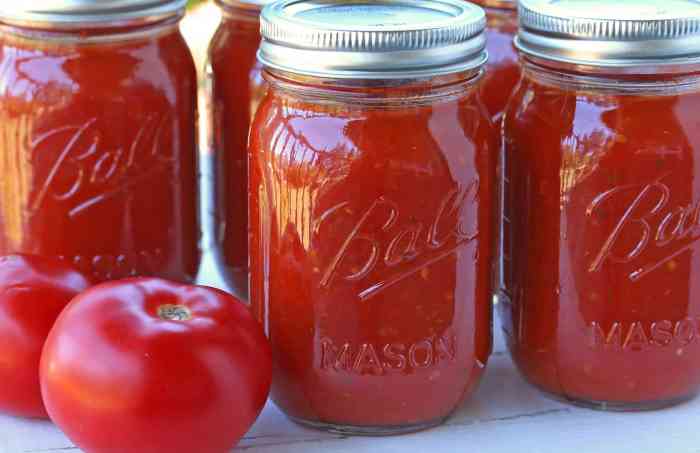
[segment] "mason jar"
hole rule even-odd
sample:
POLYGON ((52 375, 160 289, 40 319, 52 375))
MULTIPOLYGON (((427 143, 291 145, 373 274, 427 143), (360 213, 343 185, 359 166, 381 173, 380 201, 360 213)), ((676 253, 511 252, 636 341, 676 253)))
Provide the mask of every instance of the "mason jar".
POLYGON ((220 253, 223 273, 231 290, 244 299, 248 299, 248 197, 247 146, 250 123, 255 112, 266 91, 261 65, 256 57, 260 42, 259 23, 260 9, 269 0, 217 0, 222 12, 222 20, 209 47, 209 65, 212 139, 211 147, 214 154, 215 229, 217 248, 220 253))
POLYGON ((380 0, 370 3, 283 0, 264 8, 261 18, 263 39, 259 55, 269 88, 252 125, 249 152, 250 163, 251 301, 254 312, 264 325, 275 353, 272 399, 290 418, 305 425, 343 433, 390 434, 418 430, 441 423, 475 390, 491 352, 491 270, 494 240, 496 131, 479 96, 485 58, 484 10, 460 0, 380 0))
POLYGON ((41 0, 28 2, 3 2, 0 11, 0 254, 24 253, 62 257, 90 274, 98 281, 137 275, 155 275, 183 281, 194 280, 199 262, 197 207, 195 120, 196 114, 196 78, 193 60, 177 26, 185 8, 185 0, 107 0, 99 2, 41 0))
POLYGON ((524 75, 506 113, 503 179, 505 208, 501 216, 504 234, 502 316, 513 358, 527 380, 556 398, 592 408, 615 410, 654 409, 687 400, 700 391, 700 176, 700 124, 696 118, 700 107, 700 3, 689 0, 627 0, 623 4, 599 0, 520 0, 521 28, 516 42, 524 62, 524 75))

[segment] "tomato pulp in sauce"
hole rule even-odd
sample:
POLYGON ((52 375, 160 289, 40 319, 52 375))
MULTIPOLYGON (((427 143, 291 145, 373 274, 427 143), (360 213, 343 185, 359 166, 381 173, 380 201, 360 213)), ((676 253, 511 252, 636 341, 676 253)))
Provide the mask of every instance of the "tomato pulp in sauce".
POLYGON ((310 85, 269 74, 270 92, 262 103, 252 129, 250 150, 251 232, 251 299, 254 311, 267 328, 275 357, 272 399, 291 417, 311 423, 377 427, 418 425, 442 420, 475 388, 491 350, 491 276, 496 132, 478 96, 479 77, 446 83, 440 79, 394 87, 380 83, 342 87, 310 85))
POLYGON ((554 72, 530 64, 505 117, 505 258, 504 277, 508 298, 504 298, 503 315, 511 349, 518 367, 532 383, 552 394, 579 402, 599 402, 624 408, 647 407, 678 401, 697 393, 700 388, 700 292, 698 240, 700 236, 700 124, 696 121, 700 100, 700 78, 697 74, 678 76, 583 76, 554 72))
POLYGON ((217 241, 223 256, 224 274, 234 292, 247 300, 248 294, 248 198, 247 144, 250 122, 265 92, 265 85, 256 55, 260 40, 259 19, 260 5, 251 4, 246 6, 242 3, 235 7, 221 4, 224 16, 210 46, 212 119, 213 139, 212 148, 215 154, 215 184, 217 241))
POLYGON ((196 77, 193 61, 174 20, 159 24, 89 32, 33 31, 5 26, 0 34, 0 240, 0 254, 25 253, 63 257, 99 280, 138 275, 155 275, 180 280, 193 280, 199 263, 198 243, 195 126, 196 104, 196 77))
POLYGON ((487 22, 486 36, 487 40, 487 49, 489 56, 486 73, 481 90, 481 96, 495 124, 500 125, 502 117, 511 94, 515 88, 520 78, 520 69, 519 58, 513 40, 518 30, 518 25, 516 1, 501 1, 477 0, 475 3, 483 6, 486 12, 487 22))

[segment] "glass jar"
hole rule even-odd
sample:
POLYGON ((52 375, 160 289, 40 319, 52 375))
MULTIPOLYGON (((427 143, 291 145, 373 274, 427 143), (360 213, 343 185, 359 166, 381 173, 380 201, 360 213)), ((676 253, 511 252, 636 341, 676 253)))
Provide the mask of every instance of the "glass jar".
POLYGON ((250 143, 251 307, 266 328, 274 351, 273 401, 293 420, 314 427, 343 433, 390 434, 417 430, 440 423, 475 389, 491 351, 491 274, 493 235, 496 131, 479 97, 484 51, 484 13, 479 7, 457 0, 379 0, 370 4, 326 3, 315 0, 283 0, 263 10, 261 57, 270 89, 252 125, 250 143), (293 32, 301 23, 309 31, 305 36, 293 32), (424 35, 423 43, 411 40, 424 35))
POLYGON ((693 1, 626 0, 622 9, 617 3, 595 0, 521 0, 521 30, 517 42, 524 59, 524 75, 505 116, 503 236, 504 240, 502 316, 512 356, 525 378, 548 394, 573 403, 598 409, 621 410, 653 409, 677 403, 696 395, 700 389, 700 252, 696 244, 700 234, 700 124, 697 120, 700 98, 700 5, 693 1))
POLYGON ((256 57, 260 41, 259 16, 264 0, 219 0, 223 15, 222 21, 212 41, 209 51, 212 119, 211 124, 213 142, 210 146, 214 152, 215 208, 216 241, 222 260, 224 275, 230 288, 243 299, 248 299, 248 197, 247 146, 250 123, 255 112, 266 91, 261 65, 256 57))
POLYGON ((64 257, 99 281, 137 275, 155 275, 183 281, 194 280, 200 257, 198 245, 195 120, 196 112, 196 77, 193 61, 177 27, 186 1, 123 1, 107 0, 86 6, 82 1, 72 0, 63 2, 37 1, 0 5, 0 254, 23 253, 64 257))
POLYGON ((500 125, 508 101, 520 78, 520 67, 518 54, 513 42, 518 29, 517 6, 517 0, 472 0, 484 8, 487 16, 487 49, 489 57, 481 90, 481 96, 495 124, 500 125))

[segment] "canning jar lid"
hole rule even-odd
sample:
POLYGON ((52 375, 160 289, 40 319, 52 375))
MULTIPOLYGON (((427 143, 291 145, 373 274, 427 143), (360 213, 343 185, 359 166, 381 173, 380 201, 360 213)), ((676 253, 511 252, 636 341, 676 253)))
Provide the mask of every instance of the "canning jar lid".
POLYGON ((525 54, 547 60, 589 66, 644 69, 651 66, 695 64, 700 63, 700 0, 519 0, 520 29, 515 44, 525 54))
POLYGON ((267 67, 303 75, 336 78, 388 79, 426 77, 467 71, 482 66, 487 60, 485 31, 486 21, 483 9, 462 0, 282 0, 264 7, 261 16, 261 33, 263 38, 257 58, 267 67))
POLYGON ((132 22, 143 23, 155 22, 183 14, 188 0, 10 0, 0 2, 0 22, 19 26, 72 28, 89 27, 105 27, 132 22))

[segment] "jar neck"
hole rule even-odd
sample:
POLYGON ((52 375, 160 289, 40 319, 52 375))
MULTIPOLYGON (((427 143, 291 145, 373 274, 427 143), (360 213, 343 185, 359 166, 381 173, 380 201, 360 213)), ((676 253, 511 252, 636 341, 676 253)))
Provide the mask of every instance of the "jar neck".
POLYGON ((536 81, 541 84, 572 90, 589 89, 599 91, 635 94, 646 93, 663 93, 676 94, 688 91, 700 91, 700 65, 688 65, 684 68, 676 68, 672 71, 665 71, 663 67, 656 68, 656 72, 651 71, 640 74, 634 74, 627 71, 608 68, 595 68, 534 58, 521 54, 521 59, 524 78, 536 81))
POLYGON ((118 24, 108 27, 102 26, 94 28, 87 27, 83 28, 36 28, 0 23, 0 36, 4 35, 20 40, 33 40, 48 43, 61 43, 82 44, 105 43, 138 40, 150 37, 171 33, 178 30, 178 25, 185 13, 180 13, 171 17, 155 22, 145 22, 118 24))
POLYGON ((512 12, 514 13, 517 12, 517 2, 514 0, 472 0, 472 2, 480 6, 485 9, 487 13, 491 10, 498 10, 512 12))
POLYGON ((262 8, 261 5, 240 2, 232 3, 227 3, 217 0, 216 2, 222 13, 222 18, 224 21, 249 22, 259 27, 259 19, 262 8))
POLYGON ((488 29, 494 29, 507 30, 514 35, 517 33, 518 27, 518 16, 516 10, 490 8, 486 7, 485 10, 487 18, 488 29))
POLYGON ((431 103, 445 99, 450 99, 468 94, 480 81, 484 72, 482 68, 475 69, 459 73, 418 79, 346 79, 324 78, 306 76, 265 68, 263 75, 272 88, 296 96, 320 100, 336 100, 342 102, 366 104, 393 102, 431 103))

